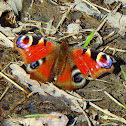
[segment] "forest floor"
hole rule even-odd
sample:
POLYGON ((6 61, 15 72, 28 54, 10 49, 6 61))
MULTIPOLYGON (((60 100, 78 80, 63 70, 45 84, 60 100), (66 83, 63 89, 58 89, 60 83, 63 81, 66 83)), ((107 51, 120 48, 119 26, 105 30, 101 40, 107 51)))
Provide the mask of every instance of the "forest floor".
MULTIPOLYGON (((31 0, 27 0, 22 3, 22 8, 20 14, 17 14, 17 19, 12 18, 15 14, 12 16, 10 12, 11 8, 7 11, 0 9, 2 13, 0 19, 1 26, 0 27, 1 31, 0 38, 0 72, 1 70, 0 79, 0 92, 1 96, 0 103, 0 117, 1 125, 19 125, 25 123, 20 121, 25 115, 38 114, 48 114, 54 112, 61 113, 67 117, 66 122, 61 125, 65 126, 66 125, 83 126, 92 125, 96 126, 103 125, 122 126, 126 125, 126 81, 124 76, 120 68, 120 65, 126 74, 126 69, 125 65, 126 59, 126 34, 125 36, 126 28, 126 3, 116 2, 110 3, 110 4, 102 0, 94 1, 96 0, 85 0, 79 1, 75 0, 51 1, 52 0, 35 1, 31 4, 31 0), (57 40, 61 40, 61 38, 68 38, 69 43, 80 43, 84 42, 94 29, 96 30, 93 38, 90 43, 87 47, 92 48, 96 50, 103 51, 108 54, 115 58, 117 62, 114 66, 115 66, 114 72, 111 74, 106 74, 95 80, 88 81, 86 85, 82 88, 75 90, 72 92, 65 92, 61 89, 58 89, 52 85, 46 84, 52 88, 44 87, 48 89, 41 89, 39 84, 36 80, 36 86, 30 83, 31 80, 27 81, 25 79, 25 85, 21 80, 24 76, 19 74, 23 71, 25 76, 26 73, 21 69, 16 66, 11 65, 22 65, 21 58, 18 52, 14 50, 12 42, 8 43, 5 43, 10 40, 14 40, 15 36, 30 34, 38 35, 57 40), (11 83, 11 81, 5 78, 10 78, 21 86, 24 90, 18 87, 11 83), (11 68, 16 69, 17 73, 15 75, 11 68), (12 119, 17 119, 18 117, 18 121, 12 121, 12 119), (112 99, 116 99, 119 103, 116 102, 112 99), (33 86, 26 86, 26 83, 30 85, 33 86), (27 93, 31 94, 29 97, 27 93), (70 29, 67 29, 69 25, 70 29), (49 92, 50 89, 53 92, 49 92), (47 92, 44 94, 41 92, 47 92), (18 77, 14 76, 17 74, 18 77)), ((50 124, 49 121, 41 123, 46 124, 52 126, 56 124, 50 124)), ((37 124, 36 120, 33 124, 26 122, 31 125, 37 124)), ((11 6, 15 13, 18 13, 15 9, 11 6)), ((1 2, 0 4, 6 4, 1 2)), ((19 5, 16 2, 15 5, 19 5)), ((21 10, 18 7, 17 10, 21 10)))

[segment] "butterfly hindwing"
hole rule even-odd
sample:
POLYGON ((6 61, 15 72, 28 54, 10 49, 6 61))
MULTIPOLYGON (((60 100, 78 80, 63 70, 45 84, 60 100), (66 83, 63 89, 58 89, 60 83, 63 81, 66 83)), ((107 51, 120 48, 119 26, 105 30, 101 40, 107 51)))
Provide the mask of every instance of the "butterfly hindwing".
POLYGON ((68 56, 63 67, 63 69, 60 74, 57 78, 56 81, 56 85, 64 89, 70 90, 73 89, 81 88, 86 82, 86 81, 85 77, 81 74, 80 70, 76 67, 75 63, 73 62, 69 56, 68 56))
POLYGON ((44 83, 47 82, 52 82, 52 81, 54 77, 53 68, 54 68, 55 60, 56 60, 54 56, 50 55, 46 57, 30 64, 28 64, 27 69, 27 70, 30 75, 31 79, 39 80, 40 81, 44 83))

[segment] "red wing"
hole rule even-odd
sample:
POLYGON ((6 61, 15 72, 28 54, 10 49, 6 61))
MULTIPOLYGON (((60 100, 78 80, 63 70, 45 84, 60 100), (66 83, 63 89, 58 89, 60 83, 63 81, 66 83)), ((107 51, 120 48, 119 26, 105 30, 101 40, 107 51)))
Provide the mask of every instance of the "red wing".
POLYGON ((14 42, 14 48, 19 51, 24 62, 28 64, 27 69, 30 74, 30 78, 38 80, 44 83, 45 82, 51 81, 54 75, 53 73, 52 73, 55 61, 58 53, 58 49, 57 46, 50 42, 40 37, 36 36, 19 36, 21 37, 17 37, 14 42))
POLYGON ((97 78, 97 77, 106 72, 110 72, 111 74, 112 70, 113 72, 114 66, 111 64, 116 61, 113 58, 106 54, 101 52, 95 51, 88 49, 89 50, 85 49, 76 49, 71 51, 72 57, 71 57, 74 62, 84 76, 86 77, 90 75, 93 79, 97 78))
POLYGON ((80 70, 79 70, 71 59, 70 56, 67 60, 66 58, 66 61, 63 67, 63 69, 59 75, 56 79, 56 83, 55 84, 63 89, 68 90, 75 89, 83 87, 86 82, 85 78, 84 77, 81 73, 80 70))
POLYGON ((19 36, 21 37, 17 37, 14 41, 14 48, 19 51, 24 62, 25 61, 27 63, 31 63, 43 58, 53 53, 56 48, 56 46, 52 43, 40 37, 32 36, 34 37, 30 36, 19 36))
POLYGON ((46 82, 50 82, 52 81, 54 77, 53 70, 56 57, 55 57, 51 55, 47 56, 46 58, 42 59, 39 60, 28 65, 27 70, 30 74, 30 78, 33 79, 40 81, 44 83, 46 82))

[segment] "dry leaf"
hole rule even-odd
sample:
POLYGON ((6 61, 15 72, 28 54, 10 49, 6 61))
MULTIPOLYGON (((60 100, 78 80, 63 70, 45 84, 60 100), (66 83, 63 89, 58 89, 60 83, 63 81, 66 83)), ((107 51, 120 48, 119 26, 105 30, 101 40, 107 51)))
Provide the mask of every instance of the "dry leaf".
POLYGON ((68 120, 67 116, 66 116, 61 113, 53 112, 47 115, 52 115, 59 116, 62 118, 47 117, 32 118, 15 118, 7 119, 4 121, 4 125, 9 126, 22 126, 20 125, 29 126, 43 126, 43 124, 47 124, 49 126, 66 126, 68 122, 68 120))
POLYGON ((72 23, 67 26, 67 30, 68 34, 72 34, 79 33, 80 30, 81 32, 82 28, 83 27, 81 27, 79 22, 75 22, 77 23, 72 23))
POLYGON ((23 0, 8 0, 7 2, 11 7, 14 12, 18 15, 18 10, 19 12, 22 8, 22 4, 23 0))
POLYGON ((2 14, 2 13, 6 11, 11 11, 13 9, 7 4, 4 3, 6 2, 0 2, 0 18, 2 14))
POLYGON ((48 126, 66 126, 68 122, 68 120, 67 116, 66 116, 61 113, 53 112, 48 115, 51 115, 60 116, 61 118, 60 119, 58 118, 42 117, 41 116, 41 120, 43 124, 48 124, 48 126))
POLYGON ((10 67, 12 70, 12 74, 18 77, 20 81, 20 82, 32 90, 33 92, 37 92, 42 95, 46 95, 48 94, 54 97, 58 97, 58 98, 60 97, 65 100, 63 101, 67 103, 65 104, 70 104, 70 106, 69 106, 72 111, 81 112, 83 111, 81 107, 79 106, 82 105, 83 107, 84 110, 86 107, 86 103, 83 99, 82 97, 75 93, 73 94, 77 96, 75 97, 69 93, 69 94, 65 91, 61 89, 57 88, 59 87, 53 86, 55 85, 51 83, 45 84, 41 83, 41 86, 37 81, 30 79, 30 75, 28 74, 26 74, 26 73, 23 68, 22 68, 16 64, 11 64, 10 67), (31 86, 29 87, 29 83, 31 86))
POLYGON ((107 17, 108 23, 111 27, 118 28, 120 29, 119 32, 120 35, 124 36, 126 31, 126 15, 123 15, 118 12, 114 13, 116 14, 110 14, 112 13, 108 14, 108 19, 107 17))

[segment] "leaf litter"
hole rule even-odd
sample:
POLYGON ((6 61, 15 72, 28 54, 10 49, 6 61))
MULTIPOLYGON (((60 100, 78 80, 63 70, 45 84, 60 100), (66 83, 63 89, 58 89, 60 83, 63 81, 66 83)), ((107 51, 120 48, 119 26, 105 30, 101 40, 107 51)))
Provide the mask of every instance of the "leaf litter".
MULTIPOLYGON (((99 25, 101 27, 95 27, 97 32, 102 29, 107 20, 108 25, 112 28, 118 28, 117 32, 115 33, 119 33, 122 36, 126 35, 125 34, 125 29, 126 25, 124 21, 126 17, 125 16, 125 15, 118 12, 116 12, 120 7, 115 8, 115 12, 114 13, 106 8, 85 0, 81 1, 76 0, 73 3, 67 2, 62 3, 62 5, 59 4, 60 8, 62 8, 62 18, 56 22, 54 24, 53 22, 57 18, 51 19, 53 18, 47 18, 47 22, 39 20, 40 21, 35 21, 30 19, 26 20, 28 22, 17 22, 20 24, 19 27, 14 28, 8 27, 4 27, 0 26, 2 33, 1 32, 0 39, 2 40, 0 43, 5 43, 1 45, 5 47, 5 51, 8 47, 12 47, 11 42, 7 43, 6 42, 5 38, 9 38, 11 38, 11 40, 13 40, 15 35, 25 29, 30 29, 30 27, 35 27, 39 29, 38 33, 43 35, 43 36, 52 34, 50 35, 52 36, 47 36, 53 38, 51 39, 56 39, 57 36, 52 35, 56 34, 57 30, 59 35, 64 37, 67 34, 63 34, 64 30, 63 28, 64 26, 64 22, 68 20, 68 17, 71 11, 72 12, 78 11, 85 14, 82 15, 86 16, 84 15, 94 16, 98 18, 102 18, 104 22, 99 25), (2 34, 3 33, 7 36, 3 37, 2 34), (49 31, 53 31, 54 30, 53 34, 49 31), (50 21, 50 25, 47 25, 49 22, 50 21), (63 5, 64 3, 64 7, 63 9, 63 5)), ((88 125, 92 125, 91 124, 90 120, 92 120, 94 125, 98 123, 99 120, 91 119, 91 115, 90 118, 87 114, 87 113, 95 115, 93 111, 92 113, 90 112, 92 111, 87 109, 87 103, 94 108, 104 113, 104 115, 100 114, 99 117, 105 120, 116 120, 119 122, 123 122, 125 125, 126 121, 123 117, 125 115, 119 116, 117 116, 109 111, 114 111, 113 109, 111 110, 111 107, 109 108, 110 110, 105 110, 106 109, 104 105, 105 101, 103 101, 103 103, 104 109, 99 107, 90 101, 99 101, 99 99, 90 99, 91 96, 92 98, 93 93, 89 93, 90 95, 88 99, 85 99, 77 93, 81 93, 82 89, 80 89, 80 91, 76 93, 66 92, 56 87, 51 83, 43 84, 40 85, 37 81, 33 80, 30 79, 30 77, 22 68, 15 64, 11 64, 10 66, 12 70, 13 75, 16 75, 22 84, 26 86, 28 88, 33 92, 33 94, 37 92, 41 95, 46 96, 50 95, 56 98, 59 96, 68 107, 71 111, 75 111, 78 113, 83 113, 85 118, 88 122, 88 125)), ((76 22, 71 22, 67 25, 69 26, 69 24, 73 24, 76 25, 77 29, 77 36, 74 32, 74 38, 78 39, 80 38, 80 41, 83 37, 83 35, 79 33, 85 33, 87 32, 83 32, 83 27, 80 28, 81 25, 76 24, 76 22)), ((112 48, 111 44, 107 44, 109 45, 108 50, 112 50, 116 52, 119 51, 125 52, 125 48, 124 46, 120 48, 118 46, 114 48, 112 48)), ((11 6, 11 8, 12 9, 8 8, 9 12, 11 10, 16 10, 16 9, 13 8, 17 7, 17 10, 19 9, 17 4, 15 1, 15 7, 11 6)), ((88 87, 88 84, 84 91, 85 93, 84 96, 89 95, 85 92, 87 87, 88 87)), ((13 111, 16 109, 17 104, 15 103, 14 109, 10 110, 13 111)), ((22 104, 25 100, 25 99, 21 101, 23 102, 19 102, 18 105, 22 104)), ((125 1, 122 0, 122 5, 125 6, 125 1)), ((34 2, 32 2, 31 11, 33 6, 34 8, 34 2)), ((122 93, 125 97, 125 91, 122 90, 122 93)), ((108 92, 112 91, 113 95, 118 96, 111 90, 108 92)), ((3 11, 1 11, 1 14, 6 11, 3 8, 3 11)), ((120 56, 122 55, 121 52, 117 54, 121 55, 120 56)), ((120 95, 119 89, 117 91, 120 95)), ((43 1, 41 1, 41 4, 43 4, 43 1)), ((8 70, 4 70, 7 72, 8 74, 8 70)), ((92 32, 94 28, 93 26, 92 30, 92 32)), ((114 103, 110 103, 110 106, 112 104, 114 103)), ((102 120, 103 122, 108 123, 106 122, 102 120)), ((113 3, 109 3, 107 4, 111 4, 113 3)), ((31 12, 30 14, 33 16, 31 12)), ((115 108, 115 112, 117 109, 115 108)), ((4 100, 4 96, 3 99, 1 100, 4 100)), ((68 30, 69 31, 67 28, 66 31, 68 30)), ((2 66, 1 69, 2 71, 2 66)), ((125 68, 124 71, 126 70, 125 68)), ((114 75, 109 75, 112 76, 114 75)), ((103 99, 105 98, 104 96, 103 99)), ((107 98, 106 101, 107 103, 107 98)))

